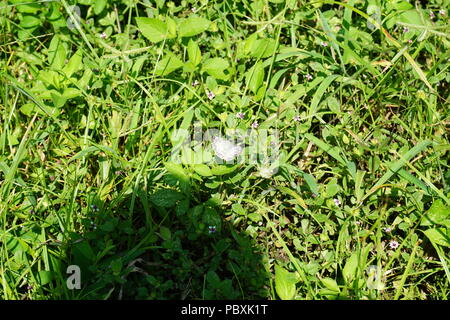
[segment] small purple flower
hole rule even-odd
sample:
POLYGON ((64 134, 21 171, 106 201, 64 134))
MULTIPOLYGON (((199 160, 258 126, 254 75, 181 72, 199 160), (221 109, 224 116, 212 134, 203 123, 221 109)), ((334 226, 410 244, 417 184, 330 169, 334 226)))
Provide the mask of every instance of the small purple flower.
POLYGON ((253 122, 251 126, 252 128, 257 129, 259 125, 258 121, 254 121, 256 122, 253 122))
POLYGON ((209 226, 208 229, 208 233, 211 234, 216 232, 217 231, 216 226, 209 226))
POLYGON ((309 81, 313 79, 312 75, 308 74, 305 76, 308 81, 309 79, 309 81))
POLYGON ((386 227, 383 229, 386 233, 389 233, 393 230, 389 227, 386 227))
POLYGON ((245 117, 244 113, 240 112, 239 111, 236 115, 236 117, 240 119, 244 119, 244 115, 245 117))
POLYGON ((106 39, 107 35, 105 32, 102 32, 100 35, 100 36, 102 39, 106 39))
POLYGON ((300 122, 300 117, 301 116, 297 115, 293 118, 294 121, 299 122, 300 122))
POLYGON ((409 39, 408 42, 410 44, 414 43, 413 42, 412 39, 409 39))
POLYGON ((212 91, 209 91, 207 94, 207 95, 210 100, 214 99, 215 95, 212 91))
POLYGON ((192 87, 195 87, 199 85, 199 82, 196 80, 192 82, 192 87))
POLYGON ((406 33, 409 31, 409 28, 405 27, 403 27, 403 32, 406 33))
POLYGON ((399 243, 397 241, 393 240, 392 239, 389 243, 389 246, 390 248, 395 250, 396 249, 399 247, 399 243))
POLYGON ((197 12, 197 8, 196 7, 192 7, 191 10, 193 13, 197 12))
POLYGON ((99 210, 98 206, 94 204, 90 205, 91 209, 96 212, 100 211, 99 210))
POLYGON ((322 42, 320 43, 323 47, 327 47, 328 45, 328 43, 324 41, 320 41, 322 42))
POLYGON ((340 206, 341 204, 340 200, 336 198, 333 199, 333 200, 336 206, 340 206))
POLYGON ((431 11, 430 11, 429 15, 431 19, 435 18, 435 14, 431 11))

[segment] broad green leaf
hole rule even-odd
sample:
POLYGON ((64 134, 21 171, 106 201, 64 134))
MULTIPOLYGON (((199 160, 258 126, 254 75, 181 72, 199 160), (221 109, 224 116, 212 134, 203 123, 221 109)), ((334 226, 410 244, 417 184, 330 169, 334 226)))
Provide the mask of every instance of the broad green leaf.
POLYGON ((261 61, 259 61, 248 71, 246 76, 247 84, 248 88, 254 93, 256 94, 258 90, 261 86, 264 80, 264 76, 265 76, 261 61))
POLYGON ((91 265, 96 256, 92 248, 89 243, 85 240, 84 240, 78 235, 74 235, 72 241, 73 239, 72 256, 73 254, 75 264, 81 265, 79 266, 81 267, 91 265))
POLYGON ((414 6, 406 1, 399 1, 401 2, 396 2, 392 3, 392 7, 397 11, 399 11, 408 10, 414 8, 414 6))
POLYGON ((198 17, 189 17, 189 18, 182 20, 178 27, 180 36, 183 37, 191 37, 201 33, 207 30, 210 25, 210 21, 204 18, 198 17))
POLYGON ((170 38, 176 37, 176 33, 177 27, 176 23, 172 18, 168 17, 167 16, 166 21, 170 38))
POLYGON ((52 90, 51 97, 53 104, 55 108, 60 108, 66 104, 67 99, 61 95, 61 94, 56 91, 52 90))
POLYGON ((427 24, 431 25, 428 15, 428 12, 424 10, 419 11, 415 9, 411 9, 403 12, 398 15, 393 17, 386 22, 386 24, 388 28, 392 28, 395 23, 401 22, 414 25, 421 26, 426 26, 427 24))
POLYGON ((197 164, 193 166, 195 172, 201 176, 208 177, 213 175, 213 174, 211 170, 207 165, 203 164, 197 164))
POLYGON ((327 104, 330 109, 333 113, 339 114, 340 112, 340 104, 338 100, 333 96, 332 96, 327 99, 327 104))
POLYGON ((339 293, 340 291, 339 287, 336 281, 335 280, 328 277, 324 277, 326 278, 321 279, 322 284, 327 288, 332 291, 336 293, 339 293))
POLYGON ((232 210, 236 213, 240 215, 246 215, 246 211, 245 210, 240 203, 234 203, 232 206, 232 210))
POLYGON ((283 268, 275 264, 275 288, 278 295, 282 300, 292 300, 295 296, 296 292, 296 288, 297 278, 294 273, 289 272, 283 268))
POLYGON ((36 27, 40 25, 41 24, 41 20, 35 16, 27 15, 23 17, 20 23, 20 26, 27 29, 36 27))
POLYGON ((197 66, 201 61, 201 52, 199 47, 197 43, 191 39, 188 44, 188 49, 187 47, 188 52, 188 56, 190 61, 192 62, 194 66, 197 66))
POLYGON ((54 272, 52 271, 42 270, 37 273, 36 278, 37 283, 41 286, 45 285, 49 283, 53 280, 54 276, 54 272))
POLYGON ((273 39, 265 38, 267 39, 260 39, 252 41, 249 50, 249 55, 260 59, 262 58, 266 58, 274 55, 276 50, 277 44, 275 40, 273 39))
POLYGON ((122 259, 119 258, 112 261, 110 266, 112 271, 114 275, 119 275, 121 270, 122 270, 123 264, 122 259))
POLYGON ((450 224, 450 206, 445 205, 441 199, 437 199, 439 200, 435 200, 430 208, 422 218, 421 223, 422 226, 429 226, 435 224, 448 225, 449 222, 450 224))
POLYGON ((216 166, 211 168, 213 174, 216 175, 224 175, 233 172, 237 168, 237 164, 236 166, 232 166, 218 165, 216 166))
POLYGON ((229 65, 228 61, 222 58, 211 58, 206 60, 203 64, 202 69, 203 72, 207 72, 209 74, 213 77, 222 80, 228 80, 230 76, 229 74, 225 74, 225 70, 229 67, 229 65))
POLYGON ((170 33, 167 24, 159 19, 143 17, 137 17, 136 20, 139 29, 145 37, 151 41, 156 43, 161 41, 175 37, 175 35, 170 33))
POLYGON ((61 96, 64 99, 73 99, 73 98, 81 96, 81 91, 75 88, 66 88, 63 92, 61 96))
POLYGON ((107 3, 107 0, 96 0, 94 4, 94 13, 97 15, 99 15, 104 9, 107 3))
POLYGON ((450 247, 450 228, 435 228, 424 231, 424 233, 429 239, 431 241, 436 244, 443 246, 450 247))
POLYGON ((160 60, 156 66, 155 70, 155 74, 158 76, 163 76, 167 75, 176 70, 180 68, 184 65, 182 61, 174 55, 172 54, 168 54, 161 60, 160 60))
POLYGON ((178 164, 171 162, 166 162, 164 165, 168 172, 170 173, 178 179, 188 181, 189 179, 188 175, 180 164, 178 164))
POLYGON ((317 108, 325 92, 332 82, 337 78, 338 78, 338 75, 331 75, 324 79, 315 93, 311 101, 309 112, 310 117, 311 116, 315 115, 316 111, 317 108))
POLYGON ((64 66, 63 71, 69 79, 75 72, 76 72, 82 68, 82 50, 78 49, 75 53, 70 59, 68 63, 64 66))
POLYGON ((163 240, 170 240, 172 236, 170 229, 164 226, 161 226, 160 229, 160 234, 163 240))
POLYGON ((66 50, 63 44, 63 42, 60 38, 59 35, 55 35, 52 39, 50 43, 50 45, 48 49, 48 62, 52 68, 56 69, 58 70, 63 68, 65 64, 66 54, 66 50))
POLYGON ((184 199, 184 195, 181 193, 177 191, 170 189, 160 189, 150 196, 150 200, 157 206, 166 208, 173 207, 175 206, 177 201, 184 199))
POLYGON ((36 1, 34 3, 30 1, 16 0, 10 0, 9 3, 14 4, 14 8, 17 9, 18 12, 23 13, 30 13, 34 14, 38 12, 41 8, 42 5, 36 1))
POLYGON ((344 267, 343 272, 344 279, 345 279, 347 283, 349 283, 355 278, 357 269, 358 267, 358 254, 357 252, 353 252, 351 256, 348 259, 344 267))
POLYGON ((325 197, 330 198, 334 197, 339 191, 340 189, 340 187, 338 183, 336 178, 333 178, 327 183, 325 191, 325 197))

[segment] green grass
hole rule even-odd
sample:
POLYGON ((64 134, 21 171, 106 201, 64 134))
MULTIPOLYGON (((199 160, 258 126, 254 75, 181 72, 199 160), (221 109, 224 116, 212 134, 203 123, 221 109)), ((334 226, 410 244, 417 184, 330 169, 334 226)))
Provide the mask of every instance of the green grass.
MULTIPOLYGON (((450 231, 449 54, 448 0, 435 0, 416 4, 412 1, 295 1, 291 0, 195 1, 36 1, 13 0, 0 2, 0 299, 448 299, 450 279, 449 264, 450 231), (252 134, 277 133, 261 144, 279 152, 278 165, 270 168, 265 161, 228 164, 205 161, 215 155, 198 148, 194 141, 182 147, 187 137, 194 137, 198 129, 240 134, 253 128, 252 134), (70 289, 66 283, 70 264, 81 267, 81 289, 70 289), (183 162, 176 164, 173 155, 180 146, 183 162), (80 19, 72 5, 80 7, 80 19)), ((252 144, 243 148, 252 155, 252 144)))

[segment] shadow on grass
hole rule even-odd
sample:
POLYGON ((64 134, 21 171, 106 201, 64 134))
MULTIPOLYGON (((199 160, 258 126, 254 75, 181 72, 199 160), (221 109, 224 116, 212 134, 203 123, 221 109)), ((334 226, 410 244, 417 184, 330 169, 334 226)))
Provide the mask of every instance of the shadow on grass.
POLYGON ((61 296, 51 298, 78 299, 262 299, 269 297, 269 275, 265 268, 263 256, 252 239, 246 234, 238 231, 227 221, 221 205, 207 193, 197 191, 195 199, 189 187, 182 192, 172 187, 161 187, 151 190, 135 190, 133 194, 104 204, 95 198, 89 205, 89 217, 82 221, 81 233, 72 233, 66 247, 68 263, 61 264, 60 274, 70 277, 66 272, 68 265, 80 266, 81 276, 81 289, 68 290, 66 282, 61 283, 61 296))

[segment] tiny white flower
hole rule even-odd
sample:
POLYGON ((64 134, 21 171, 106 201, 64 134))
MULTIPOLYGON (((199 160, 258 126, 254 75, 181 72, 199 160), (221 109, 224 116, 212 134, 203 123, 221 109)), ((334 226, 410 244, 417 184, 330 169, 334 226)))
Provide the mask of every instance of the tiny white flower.
POLYGON ((214 99, 215 95, 212 91, 209 91, 207 94, 207 95, 210 100, 214 99))
POLYGON ((340 200, 336 198, 334 199, 333 200, 336 206, 340 206, 341 204, 340 200))
POLYGON ((220 137, 214 137, 212 142, 212 146, 215 153, 219 158, 226 161, 230 161, 232 160, 239 155, 242 151, 242 147, 232 142, 220 137))
POLYGON ((394 249, 394 250, 398 248, 399 244, 397 241, 393 240, 392 239, 389 243, 389 247, 392 249, 394 249))
POLYGON ((296 115, 293 119, 294 121, 299 122, 301 121, 299 120, 301 120, 299 115, 296 115))
POLYGON ((312 75, 308 74, 306 76, 307 81, 308 80, 312 80, 313 79, 312 75))
POLYGON ((236 115, 236 117, 240 119, 244 119, 244 115, 245 117, 244 113, 240 112, 239 111, 236 115))
POLYGON ((258 121, 256 121, 252 123, 251 127, 255 129, 258 128, 259 124, 258 121))
POLYGON ((102 32, 100 36, 102 39, 106 39, 107 35, 105 32, 102 32))

